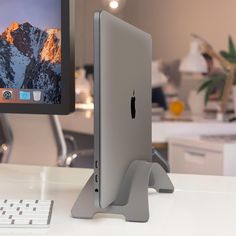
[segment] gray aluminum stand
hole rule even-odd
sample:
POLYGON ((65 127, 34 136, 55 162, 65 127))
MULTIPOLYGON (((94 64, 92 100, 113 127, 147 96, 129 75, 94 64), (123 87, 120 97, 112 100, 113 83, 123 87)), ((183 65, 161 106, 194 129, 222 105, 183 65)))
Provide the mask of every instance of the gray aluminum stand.
POLYGON ((126 221, 137 222, 147 222, 149 218, 148 190, 148 187, 153 188, 157 191, 161 193, 174 193, 174 187, 171 181, 166 173, 160 165, 156 163, 150 163, 143 161, 134 161, 130 166, 125 176, 116 201, 111 205, 104 209, 95 207, 94 192, 94 179, 93 174, 90 178, 85 186, 81 192, 72 209, 71 213, 73 218, 87 219, 91 219, 97 213, 107 213, 124 215, 126 220, 126 221))

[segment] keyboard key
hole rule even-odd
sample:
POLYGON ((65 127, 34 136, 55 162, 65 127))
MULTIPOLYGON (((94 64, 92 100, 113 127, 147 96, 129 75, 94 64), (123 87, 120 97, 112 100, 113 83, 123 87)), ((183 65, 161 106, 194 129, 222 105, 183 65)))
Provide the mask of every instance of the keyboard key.
POLYGON ((17 219, 32 219, 30 220, 35 219, 42 219, 47 220, 48 219, 48 215, 40 215, 33 214, 29 215, 16 215, 12 218, 16 220, 17 219))
POLYGON ((0 219, 0 224, 5 224, 3 225, 10 224, 12 223, 12 220, 10 219, 0 219))
POLYGON ((39 211, 37 212, 22 212, 21 216, 22 215, 29 216, 33 215, 37 215, 44 216, 46 215, 47 217, 48 213, 47 211, 39 211))
POLYGON ((10 216, 8 215, 0 215, 0 220, 5 219, 9 219, 10 216))
POLYGON ((48 207, 36 207, 36 212, 43 211, 49 211, 50 210, 50 206, 48 207))
POLYGON ((19 211, 29 212, 33 212, 34 210, 34 208, 30 207, 19 207, 18 211, 21 212, 19 211))
POLYGON ((20 200, 8 200, 7 203, 10 204, 19 204, 20 202, 20 200))
POLYGON ((14 220, 13 223, 15 225, 28 225, 30 222, 30 220, 24 219, 16 219, 18 220, 14 220))
POLYGON ((6 203, 2 203, 1 205, 0 203, 0 208, 3 207, 7 207, 8 208, 12 207, 11 204, 8 203, 4 204, 6 203))
POLYGON ((48 221, 46 220, 33 220, 32 223, 34 225, 43 225, 48 223, 48 221))
POLYGON ((18 208, 16 207, 3 207, 2 211, 17 211, 18 208))
POLYGON ((51 204, 51 202, 47 201, 40 201, 36 204, 38 205, 45 206, 50 206, 51 204))
POLYGON ((11 216, 12 214, 12 216, 17 215, 19 215, 19 212, 17 211, 9 211, 5 212, 6 217, 7 216, 11 216))
POLYGON ((23 200, 22 203, 25 204, 32 204, 36 203, 37 200, 23 200))

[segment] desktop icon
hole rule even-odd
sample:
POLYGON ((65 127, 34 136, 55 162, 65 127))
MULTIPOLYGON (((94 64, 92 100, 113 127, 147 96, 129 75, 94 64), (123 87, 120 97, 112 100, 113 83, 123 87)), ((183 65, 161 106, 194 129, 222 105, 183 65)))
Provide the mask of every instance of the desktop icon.
POLYGON ((33 97, 35 102, 39 102, 41 99, 42 92, 40 91, 33 91, 33 97))
POLYGON ((133 92, 133 96, 131 98, 131 115, 132 119, 135 119, 136 117, 136 103, 135 90, 133 92))
POLYGON ((8 90, 6 90, 2 92, 2 98, 5 100, 11 100, 13 97, 13 92, 8 90))
POLYGON ((31 99, 31 95, 30 92, 24 91, 20 91, 19 96, 20 100, 30 100, 31 99))

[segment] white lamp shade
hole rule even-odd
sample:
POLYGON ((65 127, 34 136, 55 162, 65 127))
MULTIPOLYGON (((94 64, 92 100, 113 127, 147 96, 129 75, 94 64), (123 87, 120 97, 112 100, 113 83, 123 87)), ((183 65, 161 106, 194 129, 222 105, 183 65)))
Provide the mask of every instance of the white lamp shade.
POLYGON ((179 69, 181 72, 196 73, 207 73, 208 71, 207 63, 203 56, 201 55, 200 51, 200 47, 198 42, 197 41, 193 41, 191 44, 190 52, 189 53, 182 61, 179 69))

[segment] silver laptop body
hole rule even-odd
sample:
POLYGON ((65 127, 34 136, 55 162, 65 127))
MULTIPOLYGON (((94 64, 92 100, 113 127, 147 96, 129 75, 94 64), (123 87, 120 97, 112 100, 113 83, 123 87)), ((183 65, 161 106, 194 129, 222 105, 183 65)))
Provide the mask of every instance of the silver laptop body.
POLYGON ((98 207, 105 208, 115 201, 123 178, 131 162, 135 160, 144 160, 151 161, 151 72, 152 50, 152 41, 150 35, 119 19, 104 11, 94 13, 94 47, 95 61, 95 125, 95 176, 94 181, 95 199, 95 203, 98 207))

